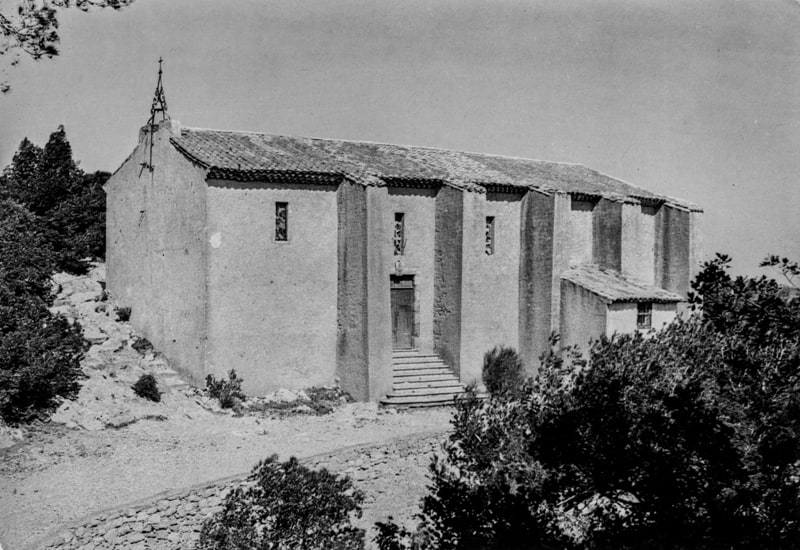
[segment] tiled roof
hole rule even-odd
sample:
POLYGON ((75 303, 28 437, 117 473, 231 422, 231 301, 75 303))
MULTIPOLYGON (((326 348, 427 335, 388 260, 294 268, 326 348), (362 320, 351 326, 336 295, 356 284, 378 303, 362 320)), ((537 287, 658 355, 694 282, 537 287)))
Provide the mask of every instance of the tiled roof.
POLYGON ((581 265, 567 270, 562 273, 561 278, 574 283, 605 299, 608 303, 621 302, 651 302, 670 303, 682 301, 682 297, 666 290, 653 286, 632 278, 624 276, 617 271, 601 268, 595 265, 581 265))
POLYGON ((343 175, 368 184, 383 183, 394 185, 417 182, 442 183, 463 188, 505 187, 534 188, 544 191, 558 191, 653 203, 666 202, 694 210, 699 209, 690 203, 655 194, 641 188, 579 165, 421 147, 237 132, 184 128, 180 136, 170 139, 175 147, 193 161, 209 169, 208 178, 244 181, 254 181, 270 177, 289 178, 295 176, 327 182, 338 182, 343 175))

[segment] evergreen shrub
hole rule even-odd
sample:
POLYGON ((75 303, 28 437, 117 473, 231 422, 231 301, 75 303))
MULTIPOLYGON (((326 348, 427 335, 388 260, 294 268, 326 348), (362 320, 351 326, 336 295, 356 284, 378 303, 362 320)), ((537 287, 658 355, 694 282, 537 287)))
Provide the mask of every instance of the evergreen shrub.
POLYGON ((346 392, 337 387, 311 387, 305 391, 309 398, 309 405, 316 415, 323 415, 331 413, 340 405, 344 403, 352 402, 353 398, 346 392))
MULTIPOLYGON (((379 526, 378 544, 382 550, 523 548, 705 550, 800 549, 800 298, 770 278, 730 277, 728 257, 721 255, 707 264, 692 283, 691 302, 696 313, 653 333, 602 337, 589 349, 588 360, 578 350, 555 345, 543 357, 538 377, 525 381, 516 392, 493 392, 485 401, 472 396, 456 404, 452 432, 443 450, 432 462, 430 493, 423 499, 419 528, 411 533, 390 522, 379 526)), ((797 262, 771 257, 764 264, 779 270, 796 290, 800 272, 797 262)))
POLYGON ((0 176, 0 198, 13 201, 23 206, 38 218, 42 229, 46 230, 58 269, 75 273, 84 273, 88 267, 83 259, 103 259, 105 252, 105 194, 102 187, 111 175, 106 172, 85 173, 72 158, 72 149, 62 125, 51 134, 43 149, 25 138, 21 143, 10 164, 0 176))
POLYGON ((133 390, 136 395, 154 402, 160 402, 161 398, 156 379, 152 374, 143 374, 132 387, 133 390))
POLYGON ((352 520, 361 516, 363 494, 354 488, 348 477, 338 477, 324 469, 312 470, 302 465, 293 457, 282 463, 276 454, 256 465, 243 486, 233 489, 226 498, 223 509, 203 524, 196 550, 258 550, 262 549, 285 550, 360 550, 364 548, 364 531, 354 526, 352 520))
POLYGON ((79 388, 78 381, 81 376, 80 361, 87 346, 82 338, 80 324, 70 325, 63 317, 52 315, 47 308, 52 302, 51 277, 57 262, 57 255, 52 247, 52 241, 41 219, 20 205, 10 200, 0 200, 0 415, 7 423, 17 423, 43 416, 57 405, 59 398, 68 398, 76 395, 79 388))
POLYGON ((72 158, 72 151, 62 126, 51 135, 43 149, 24 138, 10 165, 0 175, 0 415, 6 422, 17 423, 44 416, 57 405, 60 399, 77 395, 81 375, 80 361, 88 345, 82 338, 80 324, 70 325, 63 317, 51 314, 47 309, 52 303, 51 277, 56 269, 79 273, 87 271, 86 258, 103 258, 105 243, 105 199, 102 186, 108 177, 107 173, 85 174, 72 158))
POLYGON ((119 321, 124 322, 128 322, 131 316, 132 310, 130 307, 118 307, 114 309, 119 321))
POLYGON ((239 402, 243 401, 247 398, 242 391, 241 387, 243 380, 237 376, 235 370, 231 369, 228 374, 228 379, 222 379, 218 380, 211 374, 207 375, 206 380, 206 389, 210 397, 218 400, 220 405, 223 409, 235 407, 239 402))
POLYGON ((524 382, 524 368, 520 357, 512 347, 496 346, 485 354, 482 372, 483 381, 489 394, 496 394, 515 391, 524 382))
POLYGON ((88 346, 82 336, 79 323, 70 324, 64 317, 51 315, 42 300, 35 296, 14 294, 7 285, 0 282, 0 416, 6 422, 12 424, 28 421, 44 416, 58 404, 58 398, 73 398, 79 390, 79 380, 83 375, 79 363, 88 346))
POLYGON ((153 345, 148 339, 136 336, 135 336, 131 345, 132 348, 137 351, 140 355, 145 356, 149 352, 153 351, 154 349, 153 345))

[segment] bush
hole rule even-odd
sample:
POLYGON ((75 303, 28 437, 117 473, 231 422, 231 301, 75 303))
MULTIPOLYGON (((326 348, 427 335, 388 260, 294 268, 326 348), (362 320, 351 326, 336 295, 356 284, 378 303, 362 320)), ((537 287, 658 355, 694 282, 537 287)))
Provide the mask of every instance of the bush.
POLYGON ((84 273, 88 266, 83 260, 89 258, 103 259, 105 252, 105 197, 102 186, 111 175, 106 172, 84 173, 72 157, 72 150, 63 127, 60 126, 50 137, 44 148, 40 148, 25 138, 21 143, 12 161, 0 177, 0 199, 9 199, 23 206, 37 217, 46 231, 58 268, 74 273, 84 273))
POLYGON ((70 398, 79 390, 78 381, 81 376, 80 361, 86 348, 79 324, 71 325, 62 317, 51 315, 47 308, 52 301, 50 280, 58 259, 51 245, 52 240, 41 219, 17 203, 7 200, 0 200, 0 415, 6 422, 13 423, 31 420, 55 407, 59 398, 70 398))
POLYGON ((214 376, 209 374, 206 378, 206 389, 210 397, 218 400, 220 405, 223 409, 232 408, 238 403, 245 400, 247 398, 241 390, 242 379, 237 376, 235 370, 232 369, 228 375, 228 380, 222 379, 216 380, 214 376))
POLYGON ((131 316, 132 310, 130 307, 118 307, 114 309, 119 321, 124 322, 128 322, 131 316))
POLYGON ((485 354, 482 372, 482 377, 488 392, 494 394, 517 391, 524 379, 524 367, 518 354, 512 347, 497 346, 485 354))
POLYGON ((155 377, 151 374, 143 374, 132 387, 133 390, 136 395, 154 402, 160 402, 161 397, 155 377))
POLYGON ((336 407, 344 403, 353 401, 352 397, 346 392, 337 387, 313 387, 306 390, 309 400, 309 405, 316 415, 321 415, 328 414, 334 411, 336 407))
POLYGON ((130 346, 141 355, 144 356, 149 352, 154 351, 154 348, 152 344, 148 339, 136 336, 130 346))
POLYGON ((102 186, 111 175, 106 172, 96 172, 92 174, 81 175, 74 186, 70 195, 48 213, 47 220, 50 227, 60 236, 59 243, 73 261, 89 258, 102 260, 105 256, 105 193, 102 186))
POLYGON ((52 246, 52 236, 44 226, 44 222, 19 204, 6 200, 0 200, 0 283, 12 294, 17 296, 28 295, 37 297, 47 304, 52 302, 50 279, 57 264, 57 255, 52 246))
POLYGON ((410 534, 390 523, 381 528, 380 548, 520 548, 706 549, 797 548, 800 543, 800 299, 790 298, 774 280, 728 276, 728 259, 722 256, 707 264, 693 283, 695 314, 645 338, 639 334, 601 338, 590 351, 588 364, 573 350, 554 349, 543 357, 539 378, 525 382, 518 391, 493 393, 483 402, 473 396, 457 404, 453 431, 441 457, 432 461, 432 488, 424 500, 418 532, 410 534))
POLYGON ((60 127, 50 138, 46 146, 40 149, 25 138, 10 164, 0 176, 0 416, 7 422, 22 422, 44 415, 57 405, 59 398, 69 398, 77 394, 81 375, 80 361, 87 347, 78 324, 70 325, 63 317, 51 315, 46 307, 52 303, 51 278, 55 269, 83 272, 88 267, 81 259, 87 256, 102 256, 105 208, 102 185, 108 175, 101 172, 87 177, 75 164, 64 130, 60 127))
POLYGON ((324 469, 316 471, 303 467, 293 456, 289 461, 279 462, 276 454, 256 465, 244 485, 231 491, 226 499, 222 510, 203 524, 197 550, 221 550, 292 549, 321 550, 334 549, 349 550, 362 549, 364 544, 364 530, 352 526, 352 519, 360 517, 363 494, 353 488, 351 480, 345 477, 338 478, 324 469))
POLYGON ((78 381, 83 375, 79 362, 88 346, 81 336, 81 329, 78 323, 71 325, 64 317, 51 315, 40 298, 35 296, 14 294, 6 285, 0 284, 0 416, 7 424, 28 421, 44 415, 56 406, 59 398, 70 398, 75 396, 79 389, 78 381))

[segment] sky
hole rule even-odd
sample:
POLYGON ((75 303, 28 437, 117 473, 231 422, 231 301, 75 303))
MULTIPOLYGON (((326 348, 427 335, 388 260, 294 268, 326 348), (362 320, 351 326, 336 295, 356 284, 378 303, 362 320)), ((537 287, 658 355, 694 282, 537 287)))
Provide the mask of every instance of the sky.
POLYGON ((7 165, 24 136, 42 145, 59 124, 64 124, 75 155, 85 170, 115 170, 135 147, 139 127, 148 120, 160 55, 164 57, 164 82, 170 116, 186 126, 408 144, 579 163, 659 193, 688 200, 704 207, 704 249, 709 257, 718 251, 733 256, 735 273, 760 274, 757 264, 768 252, 800 260, 800 3, 796 0, 532 0, 528 1, 426 0, 303 0, 138 0, 124 11, 61 12, 61 55, 48 61, 25 60, 4 73, 13 90, 0 98, 0 165, 7 165))

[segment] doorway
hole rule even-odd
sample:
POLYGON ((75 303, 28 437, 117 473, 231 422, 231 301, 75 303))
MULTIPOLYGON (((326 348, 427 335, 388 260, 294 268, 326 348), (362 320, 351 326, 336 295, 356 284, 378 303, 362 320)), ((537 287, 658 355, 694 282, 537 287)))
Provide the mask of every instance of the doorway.
POLYGON ((391 276, 391 286, 390 290, 391 296, 392 334, 392 346, 394 350, 405 349, 413 349, 414 331, 414 282, 413 275, 407 276, 391 276))

